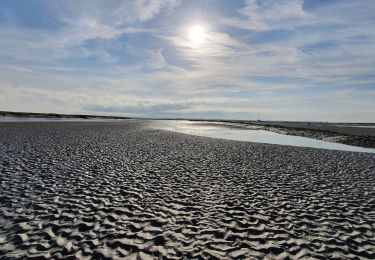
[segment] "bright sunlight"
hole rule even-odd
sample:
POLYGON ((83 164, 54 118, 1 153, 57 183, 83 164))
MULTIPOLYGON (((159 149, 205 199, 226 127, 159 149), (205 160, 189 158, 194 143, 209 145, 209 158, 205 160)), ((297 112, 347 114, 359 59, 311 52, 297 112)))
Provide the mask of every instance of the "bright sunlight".
POLYGON ((189 30, 189 35, 188 37, 191 42, 195 44, 199 44, 203 42, 204 41, 206 36, 205 31, 203 27, 199 25, 195 25, 197 26, 192 26, 189 30))

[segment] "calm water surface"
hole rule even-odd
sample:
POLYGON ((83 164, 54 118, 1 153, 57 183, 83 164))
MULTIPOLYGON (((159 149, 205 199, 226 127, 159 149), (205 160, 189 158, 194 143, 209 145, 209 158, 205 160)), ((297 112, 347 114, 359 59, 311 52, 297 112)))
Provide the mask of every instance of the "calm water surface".
POLYGON ((347 151, 360 152, 375 153, 375 149, 347 145, 297 136, 285 135, 263 130, 243 129, 236 129, 208 123, 204 125, 200 122, 183 121, 165 120, 154 122, 154 128, 180 132, 183 133, 201 136, 233 140, 254 142, 295 146, 302 147, 308 147, 324 149, 347 151))

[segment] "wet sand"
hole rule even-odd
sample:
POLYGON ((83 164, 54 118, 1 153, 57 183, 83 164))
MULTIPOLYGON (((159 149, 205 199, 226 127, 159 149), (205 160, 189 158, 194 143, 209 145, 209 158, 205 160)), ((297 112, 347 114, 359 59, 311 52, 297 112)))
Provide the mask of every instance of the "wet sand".
POLYGON ((124 123, 63 122, 55 123, 0 123, 0 258, 95 258, 99 259, 112 258, 144 259, 163 258, 175 259, 186 258, 225 259, 242 258, 246 259, 259 258, 283 259, 289 257, 293 259, 305 258, 335 259, 352 258, 375 259, 375 191, 374 187, 375 155, 369 154, 213 139, 160 130, 150 129, 147 122, 135 121, 124 123))
POLYGON ((310 123, 304 122, 265 122, 264 124, 281 126, 293 128, 305 129, 325 131, 333 132, 337 133, 358 136, 375 136, 375 124, 370 124, 364 125, 366 124, 333 123, 326 123, 308 122, 310 123))
POLYGON ((315 139, 362 147, 375 148, 375 129, 374 124, 366 124, 332 123, 301 122, 272 122, 265 122, 249 123, 261 127, 266 130, 289 135, 303 136, 315 139))

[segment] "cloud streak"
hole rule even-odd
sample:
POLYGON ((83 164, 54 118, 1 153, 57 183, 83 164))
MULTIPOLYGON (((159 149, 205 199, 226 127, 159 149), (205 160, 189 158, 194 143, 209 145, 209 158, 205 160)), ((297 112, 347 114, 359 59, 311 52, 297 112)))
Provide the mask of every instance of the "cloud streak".
POLYGON ((0 87, 1 95, 0 109, 46 112, 62 112, 66 109, 78 113, 113 113, 151 117, 201 117, 255 119, 258 110, 268 119, 305 120, 362 120, 373 121, 375 97, 372 92, 375 81, 374 67, 375 63, 374 2, 369 0, 358 1, 282 0, 212 2, 208 1, 146 0, 118 1, 69 1, 42 1, 27 3, 31 9, 44 11, 32 19, 14 7, 10 1, 0 7, 8 20, 0 20, 0 87), (205 41, 200 44, 193 44, 188 36, 189 27, 197 23, 205 27, 205 41))

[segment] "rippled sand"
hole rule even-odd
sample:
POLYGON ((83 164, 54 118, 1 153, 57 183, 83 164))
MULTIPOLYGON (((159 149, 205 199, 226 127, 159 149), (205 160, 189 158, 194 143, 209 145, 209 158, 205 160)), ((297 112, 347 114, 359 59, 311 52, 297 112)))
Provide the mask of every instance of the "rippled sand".
POLYGON ((141 259, 164 258, 176 259, 183 258, 227 259, 232 258, 305 258, 375 258, 375 155, 367 154, 221 140, 150 129, 146 122, 112 123, 0 123, 0 258, 118 258, 141 259))

